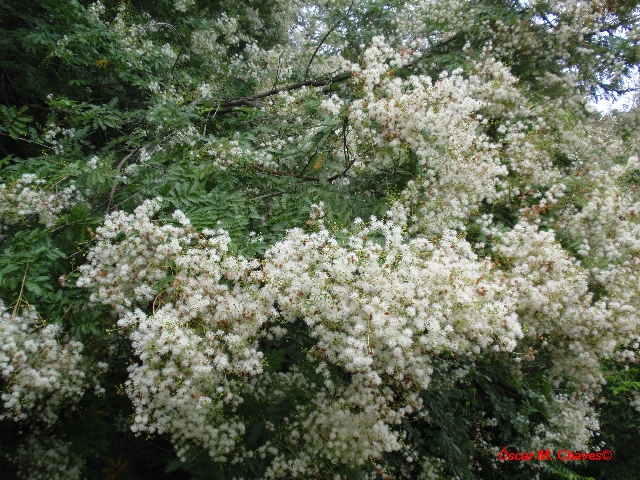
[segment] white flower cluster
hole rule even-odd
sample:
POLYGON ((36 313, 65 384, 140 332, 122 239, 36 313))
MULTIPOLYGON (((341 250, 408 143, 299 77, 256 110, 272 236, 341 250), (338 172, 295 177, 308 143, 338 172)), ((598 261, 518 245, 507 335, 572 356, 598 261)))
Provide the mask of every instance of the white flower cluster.
POLYGON ((31 418, 51 425, 57 422, 59 410, 69 404, 77 403, 83 395, 91 379, 82 356, 83 344, 73 339, 64 344, 57 338, 62 334, 61 327, 55 324, 41 325, 36 311, 32 308, 25 308, 20 315, 6 311, 4 305, 0 303, 0 371, 4 384, 4 389, 1 396, 5 411, 0 415, 0 419, 8 418, 16 421, 31 418))
MULTIPOLYGON (((215 89, 223 88, 230 77, 227 75, 254 79, 259 90, 273 88, 274 84, 290 77, 294 70, 292 65, 299 65, 304 61, 308 61, 308 50, 301 47, 302 42, 296 45, 294 38, 300 34, 296 30, 299 25, 299 4, 291 0, 277 2, 277 14, 272 17, 269 22, 265 22, 264 13, 250 4, 237 3, 214 20, 207 23, 192 33, 190 51, 203 59, 207 65, 208 81, 215 83, 215 89), (268 49, 261 48, 259 38, 269 35, 268 31, 277 36, 286 33, 293 42, 293 46, 278 44, 268 49), (246 45, 242 51, 238 51, 238 44, 246 45)), ((317 63, 327 72, 335 71, 335 59, 341 56, 328 55, 328 61, 323 60, 316 62, 311 70, 315 75, 319 69, 317 63)), ((175 0, 182 3, 188 0, 175 0)))
MULTIPOLYGON (((223 339, 234 335, 220 330, 203 335, 192 328, 184 318, 179 317, 172 305, 164 306, 152 316, 147 316, 139 310, 119 320, 119 326, 133 330, 131 337, 134 352, 143 363, 129 367, 129 379, 126 384, 127 392, 133 402, 136 412, 132 428, 133 432, 145 432, 171 435, 179 457, 185 459, 190 447, 189 442, 195 443, 206 449, 216 461, 224 461, 245 429, 244 423, 235 419, 227 419, 224 410, 226 405, 237 406, 243 399, 232 392, 238 388, 234 381, 228 379, 225 372, 241 370, 241 365, 229 362, 230 355, 224 351, 223 339)), ((255 355, 251 360, 255 360, 253 368, 259 368, 259 356, 255 355)), ((247 353, 253 353, 249 347, 247 353)))
POLYGON ((584 239, 584 257, 589 256, 604 260, 610 263, 619 263, 633 256, 640 254, 640 201, 637 194, 625 185, 625 177, 640 169, 640 163, 635 155, 623 165, 604 165, 600 168, 592 168, 582 180, 587 183, 586 202, 579 209, 571 205, 562 214, 559 228, 566 228, 576 237, 584 239))
MULTIPOLYGON (((122 64, 131 69, 144 69, 145 59, 154 58, 170 67, 176 59, 178 55, 168 43, 161 45, 156 44, 150 37, 150 32, 158 28, 158 24, 151 22, 140 24, 132 22, 126 6, 121 3, 117 8, 117 13, 111 22, 101 18, 105 16, 105 7, 99 2, 89 5, 86 11, 79 10, 78 15, 83 16, 92 24, 102 23, 101 27, 105 27, 112 34, 110 38, 112 42, 116 43, 120 49, 128 55, 126 61, 122 64)), ((64 57, 75 55, 67 46, 71 39, 65 36, 53 52, 56 56, 64 57)), ((177 11, 185 11, 194 4, 194 0, 175 0, 174 4, 177 11)), ((68 35, 74 40, 78 38, 76 33, 72 33, 68 35)))
MULTIPOLYGON (((370 169, 389 168, 408 150, 416 157, 421 172, 419 177, 411 181, 402 194, 400 203, 407 212, 403 215, 410 221, 411 233, 438 234, 448 228, 461 228, 462 224, 484 199, 491 201, 499 195, 507 168, 501 161, 497 145, 491 143, 486 135, 478 132, 487 121, 478 111, 490 108, 492 101, 503 101, 502 97, 512 95, 515 80, 499 62, 486 62, 483 70, 464 79, 461 68, 451 73, 443 72, 437 82, 426 76, 411 76, 406 80, 394 76, 394 64, 403 64, 403 59, 386 60, 390 49, 375 43, 365 54, 365 66, 355 73, 355 81, 362 87, 362 95, 349 106, 350 125, 354 130, 349 147, 353 156, 354 172, 370 169)), ((395 222, 401 220, 400 204, 393 208, 395 222)))
POLYGON ((394 427, 405 415, 421 408, 416 392, 430 385, 432 356, 442 354, 465 356, 513 350, 522 334, 515 311, 516 295, 510 294, 501 272, 493 270, 490 262, 479 260, 468 243, 448 231, 437 244, 420 238, 404 244, 399 227, 374 220, 350 239, 348 247, 343 247, 323 228, 321 205, 311 215, 321 231, 307 235, 296 228, 266 253, 263 265, 228 253, 229 238, 223 231, 197 233, 179 210, 173 217, 182 226, 162 225, 150 220, 160 207, 157 202, 147 201, 132 214, 113 212, 97 232, 97 242, 77 284, 94 289, 90 301, 111 305, 120 317, 119 326, 127 333, 142 363, 131 366, 127 391, 136 409, 133 431, 169 433, 183 459, 193 442, 201 446, 220 462, 229 456, 246 427, 240 418, 229 417, 225 412, 244 402, 241 394, 255 396, 258 391, 247 390, 232 376, 262 376, 262 354, 256 347, 260 335, 281 336, 287 330, 275 325, 267 331, 268 323, 304 321, 316 343, 310 353, 325 380, 308 411, 300 411, 289 425, 291 436, 301 435, 295 461, 288 455, 275 455, 272 466, 273 473, 311 466, 318 455, 330 461, 348 461, 356 451, 377 458, 384 452, 400 449, 401 441, 394 427), (354 375, 351 384, 338 392, 329 378, 327 361, 354 375), (392 400, 391 385, 408 390, 403 401, 392 400), (382 245, 367 237, 381 237, 382 245))
POLYGON ((87 13, 92 16, 99 21, 99 17, 105 13, 106 9, 105 5, 99 0, 93 3, 92 3, 87 6, 87 13))
POLYGON ((260 155, 256 158, 256 153, 250 149, 242 147, 238 139, 221 140, 217 139, 205 139, 202 152, 202 156, 206 156, 206 161, 211 163, 221 170, 225 170, 236 165, 240 165, 248 161, 254 162, 258 164, 262 164, 269 163, 270 158, 265 162, 261 161, 260 155))
MULTIPOLYGON (((612 320, 615 330, 619 332, 621 345, 630 346, 637 351, 640 340, 639 316, 640 312, 640 196, 637 188, 627 182, 629 176, 640 169, 640 165, 636 156, 631 156, 625 165, 603 165, 586 173, 583 178, 586 200, 580 209, 570 206, 563 211, 558 220, 558 228, 565 229, 575 238, 583 240, 580 253, 586 266, 590 266, 592 278, 606 290, 607 309, 612 312, 612 320)), ((633 350, 622 351, 622 356, 630 361, 637 355, 633 350)))
POLYGON ((302 317, 316 340, 319 354, 350 372, 363 374, 372 385, 379 385, 392 379, 400 384, 413 383, 427 389, 430 381, 432 356, 446 352, 468 355, 489 351, 512 351, 522 334, 515 312, 515 297, 492 269, 489 262, 479 260, 465 241, 457 238, 453 232, 446 232, 437 245, 421 238, 403 244, 400 228, 374 220, 370 226, 351 238, 349 248, 343 247, 325 230, 309 235, 297 229, 290 231, 285 240, 274 245, 265 255, 264 271, 266 284, 262 291, 277 303, 280 315, 292 322, 302 317), (378 233, 383 234, 384 244, 378 244, 367 237, 378 233))
POLYGON ((527 356, 536 356, 534 349, 542 355, 549 355, 553 364, 549 371, 552 382, 556 387, 565 384, 593 398, 604 381, 600 369, 600 360, 611 357, 619 345, 624 343, 624 333, 618 329, 603 301, 594 303, 587 284, 588 272, 581 268, 567 254, 556 241, 553 232, 538 231, 537 227, 521 222, 507 233, 495 232, 497 242, 493 246, 494 254, 505 267, 505 276, 510 289, 518 294, 518 315, 525 333, 521 348, 528 351, 527 356))
POLYGON ((174 9, 177 11, 181 12, 185 12, 189 9, 195 4, 195 0, 174 0, 174 9))
MULTIPOLYGON (((88 257, 91 263, 82 266, 78 285, 93 288, 91 301, 112 305, 141 362, 130 367, 127 391, 136 409, 133 431, 170 434, 182 459, 194 443, 207 450, 216 461, 237 461, 257 455, 271 460, 268 478, 309 474, 320 468, 317 460, 354 464, 405 448, 400 422, 408 416, 424 410, 418 393, 430 386, 434 373, 434 358, 450 355, 471 360, 505 351, 530 360, 537 355, 550 363, 549 376, 554 387, 576 391, 572 398, 558 397, 548 405, 560 413, 544 425, 534 426, 536 446, 559 445, 570 437, 573 445, 584 447, 598 427, 590 404, 604 382, 599 366, 602 359, 612 357, 621 345, 626 345, 630 326, 618 323, 619 315, 603 302, 593 302, 587 286, 588 273, 559 246, 553 234, 522 221, 507 233, 489 228, 490 218, 483 221, 496 261, 478 259, 468 242, 446 229, 439 240, 416 238, 407 242, 398 226, 373 219, 368 225, 357 219, 356 233, 341 243, 325 229, 321 204, 313 207, 310 224, 319 229, 313 234, 295 228, 265 253, 262 263, 229 253, 230 237, 223 231, 196 231, 181 211, 173 213, 177 226, 152 221, 160 204, 148 200, 131 214, 115 212, 108 216, 88 257), (294 391, 304 392, 307 399, 282 426, 288 440, 247 451, 240 441, 247 428, 243 418, 232 414, 246 400, 276 402, 294 391), (257 342, 260 337, 281 338, 294 322, 302 322, 314 344, 307 354, 324 380, 317 386, 295 369, 275 374, 263 371, 264 359, 257 342), (335 384, 329 371, 336 366, 351 376, 348 384, 335 384)), ((468 368, 447 375, 453 383, 466 375, 468 368)))
POLYGON ((633 398, 629 405, 634 408, 635 408, 636 411, 640 412, 640 392, 632 392, 633 398))
POLYGON ((53 225, 56 221, 60 212, 73 206, 82 199, 75 191, 75 186, 71 185, 59 191, 46 191, 40 186, 46 182, 33 174, 23 174, 19 179, 8 184, 0 183, 0 223, 11 225, 16 224, 30 216, 37 215, 39 222, 47 226, 53 225))
MULTIPOLYGON (((594 45, 588 40, 609 34, 607 25, 611 11, 612 5, 608 4, 604 5, 596 0, 555 0, 550 2, 545 2, 545 6, 554 18, 554 22, 550 25, 552 33, 554 52, 535 51, 541 58, 554 56, 565 61, 571 56, 568 45, 575 44, 577 52, 586 57, 594 51, 594 45)), ((531 51, 538 50, 545 46, 536 41, 536 36, 531 34, 534 24, 530 22, 520 22, 514 30, 517 36, 512 41, 522 41, 531 51)), ((617 78, 622 74, 622 68, 624 64, 616 55, 610 53, 601 60, 610 67, 612 77, 617 78)), ((534 9, 544 2, 534 1, 529 4, 534 9)), ((551 41, 547 37, 547 42, 551 41)))
POLYGON ((530 444, 526 446, 531 450, 548 449, 572 449, 576 451, 585 451, 590 449, 591 441, 594 435, 600 429, 597 414, 588 397, 561 395, 554 395, 550 408, 550 414, 546 424, 540 424, 534 427, 534 434, 530 439, 530 444))
POLYGON ((172 434, 179 455, 184 457, 188 449, 187 442, 194 441, 205 447, 215 459, 222 461, 244 430, 243 423, 226 419, 223 409, 226 404, 237 405, 243 399, 232 392, 238 387, 227 376, 232 373, 253 375, 262 372, 262 354, 257 351, 255 339, 259 326, 266 321, 270 308, 259 295, 258 284, 262 278, 257 261, 250 261, 228 254, 229 238, 225 232, 206 230, 198 234, 181 211, 175 211, 174 218, 182 226, 158 225, 150 220, 160 207, 157 202, 147 201, 131 215, 121 212, 111 213, 97 233, 98 243, 89 256, 90 263, 82 267, 78 285, 94 287, 91 300, 113 306, 120 316, 119 327, 129 332, 134 351, 143 363, 131 367, 127 388, 136 408, 134 430, 172 434), (151 308, 153 315, 147 315, 135 305, 151 308), (155 285, 165 279, 164 289, 155 285))
MULTIPOLYGON (((484 47, 479 61, 473 62, 468 76, 469 93, 473 98, 483 103, 479 125, 493 125, 498 136, 494 134, 495 149, 499 150, 500 162, 508 168, 511 177, 508 181, 517 185, 508 193, 518 195, 518 188, 523 186, 513 178, 526 179, 526 186, 550 185, 558 180, 560 174, 553 167, 551 158, 547 149, 549 127, 547 123, 562 111, 559 107, 550 102, 531 103, 520 89, 517 78, 512 75, 508 67, 495 58, 492 47, 484 47)), ((502 195, 503 200, 507 192, 498 192, 497 199, 502 195)))
POLYGON ((393 391, 388 387, 381 389, 366 385, 367 380, 362 376, 356 376, 350 387, 319 392, 308 407, 308 412, 299 407, 296 417, 289 425, 288 438, 291 450, 296 449, 296 457, 288 458, 288 452, 281 453, 276 456, 266 474, 268 478, 276 478, 291 475, 312 475, 320 472, 318 458, 326 459, 335 464, 364 465, 371 458, 379 459, 384 452, 398 451, 402 449, 402 440, 392 426, 400 423, 405 414, 412 412, 411 408, 396 410, 393 405, 395 401, 393 391))
POLYGON ((85 462, 83 458, 77 454, 73 445, 69 442, 57 437, 36 432, 31 434, 19 444, 17 451, 9 459, 17 465, 18 477, 30 480, 78 480, 82 478, 85 462))

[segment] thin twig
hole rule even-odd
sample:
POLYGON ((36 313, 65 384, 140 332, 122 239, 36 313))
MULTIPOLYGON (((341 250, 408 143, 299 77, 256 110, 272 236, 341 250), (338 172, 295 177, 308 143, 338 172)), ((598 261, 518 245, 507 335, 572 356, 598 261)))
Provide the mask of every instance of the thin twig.
MULTIPOLYGON (((133 150, 122 159, 119 163, 116 168, 117 175, 119 175, 124 164, 136 153, 144 147, 140 147, 133 150)), ((108 200, 107 213, 110 207, 112 206, 117 186, 117 181, 113 186, 110 192, 108 200)))
POLYGON ((18 300, 17 298, 16 304, 12 313, 11 320, 13 320, 14 319, 20 305, 24 287, 26 281, 26 277, 28 269, 28 262, 26 262, 25 272, 24 273, 19 293, 18 300))
POLYGON ((333 26, 333 27, 328 30, 316 47, 316 48, 312 55, 306 68, 304 76, 304 80, 307 80, 309 71, 313 61, 315 58, 319 50, 324 43, 328 36, 340 25, 341 25, 342 21, 340 21, 333 26))
POLYGON ((160 447, 156 445, 152 442, 151 445, 156 448, 163 451, 173 453, 171 454, 175 453, 175 450, 171 450, 160 447))
MULTIPOLYGON (((222 103, 220 111, 222 113, 228 112, 239 107, 256 107, 260 105, 256 100, 260 100, 267 97, 275 95, 282 92, 294 90, 307 86, 327 86, 333 83, 338 83, 352 78, 352 72, 343 72, 343 73, 324 79, 316 79, 307 81, 299 82, 292 84, 257 93, 253 95, 227 101, 222 103)), ((196 100, 188 104, 191 106, 196 105, 201 100, 196 100)))
POLYGON ((64 224, 53 227, 49 230, 47 231, 52 234, 64 228, 82 224, 88 221, 95 220, 100 220, 97 218, 87 217, 87 218, 81 221, 69 223, 70 224, 64 224))
POLYGON ((344 186, 342 180, 350 168, 355 164, 355 160, 351 162, 349 160, 349 154, 347 142, 347 135, 348 125, 346 120, 343 125, 343 145, 345 160, 345 169, 340 173, 327 178, 327 182, 331 183, 332 182, 340 177, 341 182, 340 183, 340 187, 344 186))
POLYGON ((278 59, 278 65, 274 82, 273 87, 274 88, 276 88, 278 83, 280 71, 281 60, 282 56, 282 52, 281 52, 278 59))
POLYGON ((305 172, 311 163, 311 162, 316 155, 318 151, 319 147, 317 145, 313 153, 313 154, 310 155, 308 160, 305 166, 299 174, 300 175, 304 175, 305 172))
POLYGON ((273 197, 287 193, 288 192, 282 191, 278 192, 276 192, 269 194, 263 195, 256 197, 251 198, 250 201, 255 201, 273 197))
POLYGON ((318 79, 300 82, 276 88, 266 91, 260 92, 256 94, 238 99, 229 101, 223 104, 223 108, 231 108, 243 106, 255 106, 254 101, 264 98, 275 95, 282 92, 294 90, 307 86, 326 86, 330 84, 344 81, 349 79, 353 76, 352 72, 344 72, 340 74, 323 80, 318 79))
POLYGON ((259 167, 256 167, 256 170, 260 173, 283 177, 282 176, 297 178, 308 181, 320 181, 320 178, 294 174, 292 173, 279 171, 275 170, 271 170, 263 169, 259 167))
POLYGON ((348 127, 347 118, 344 119, 343 126, 343 148, 345 159, 345 168, 343 172, 337 176, 329 177, 331 178, 327 180, 330 182, 340 177, 340 187, 344 186, 343 185, 343 180, 344 176, 351 167, 354 162, 349 163, 349 154, 347 142, 347 133, 348 127))
MULTIPOLYGON (((202 136, 204 137, 206 133, 207 123, 208 122, 211 110, 209 110, 207 114, 207 116, 204 123, 203 133, 202 136)), ((218 112, 220 106, 220 102, 219 101, 216 109, 213 117, 214 119, 215 117, 218 112)))
POLYGON ((160 22, 155 25, 167 26, 174 30, 180 39, 181 43, 181 49, 176 58, 172 67, 170 71, 171 76, 183 87, 181 88, 186 88, 179 80, 174 74, 173 71, 178 61, 184 50, 184 41, 182 36, 174 26, 168 23, 164 22, 160 22))
MULTIPOLYGON (((319 43, 316 48, 306 68, 304 76, 304 80, 307 80, 309 71, 313 61, 319 50, 326 40, 329 35, 339 26, 344 22, 341 20, 336 23, 333 27, 328 30, 319 43)), ((347 11, 346 16, 348 17, 351 12, 354 2, 354 0, 352 1, 347 11)))
POLYGON ((162 302, 161 298, 160 298, 162 294, 167 290, 165 289, 163 289, 157 294, 152 303, 152 313, 155 314, 156 312, 156 303, 157 301, 162 302))
POLYGON ((0 133, 0 135, 9 137, 13 139, 35 144, 48 149, 51 150, 56 150, 53 148, 35 141, 30 140, 19 137, 12 137, 11 135, 3 133, 0 133))

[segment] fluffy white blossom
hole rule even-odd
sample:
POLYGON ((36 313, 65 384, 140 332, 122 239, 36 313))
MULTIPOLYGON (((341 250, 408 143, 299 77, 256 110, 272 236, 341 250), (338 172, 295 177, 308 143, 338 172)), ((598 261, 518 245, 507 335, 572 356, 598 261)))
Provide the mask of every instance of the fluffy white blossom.
POLYGON ((71 185, 59 191, 53 190, 47 191, 40 185, 47 183, 33 174, 23 174, 19 179, 13 182, 0 184, 0 222, 6 224, 16 224, 30 216, 37 216, 40 223, 49 226, 53 225, 62 211, 72 207, 82 199, 75 191, 75 186, 71 185))
POLYGON ((58 413, 64 407, 78 403, 93 378, 82 355, 83 344, 75 340, 59 341, 62 334, 61 325, 54 324, 44 325, 33 308, 25 308, 19 313, 6 311, 4 305, 0 302, 0 371, 5 385, 1 395, 4 409, 0 419, 8 418, 16 421, 29 418, 51 425, 58 421, 58 413))
POLYGON ((31 480, 78 480, 82 478, 85 460, 75 451, 77 447, 58 437, 44 434, 40 432, 36 432, 29 435, 18 447, 16 452, 10 456, 10 460, 17 466, 17 472, 20 477, 31 480))
POLYGON ((377 459, 384 452, 400 449, 401 442, 392 426, 421 406, 417 396, 409 393, 403 403, 391 402, 389 384, 410 388, 428 388, 432 371, 432 356, 447 353, 466 356, 513 351, 522 333, 515 311, 515 296, 508 290, 502 274, 473 253, 469 244, 450 231, 436 244, 420 238, 406 243, 398 227, 374 219, 343 247, 323 228, 321 205, 312 212, 312 219, 322 230, 309 235, 296 228, 267 251, 263 265, 228 253, 229 238, 223 231, 195 231, 183 213, 176 211, 173 218, 182 226, 159 224, 151 219, 160 205, 148 200, 132 214, 112 212, 97 233, 97 244, 88 256, 90 263, 82 267, 78 285, 93 288, 92 301, 111 305, 120 317, 118 324, 129 337, 140 363, 130 366, 127 391, 136 408, 133 431, 171 434, 180 456, 184 456, 193 442, 208 450, 213 457, 221 461, 233 451, 246 426, 241 420, 225 415, 225 407, 234 409, 244 401, 240 383, 228 374, 262 376, 262 354, 255 343, 271 321, 305 322, 316 344, 309 353, 310 357, 335 364, 354 375, 352 384, 338 395, 329 379, 317 392, 313 409, 297 413, 301 427, 290 432, 317 432, 317 436, 305 433, 305 450, 296 456, 297 468, 276 454, 271 471, 297 471, 319 454, 328 461, 347 461, 355 449, 377 459), (367 237, 380 237, 382 245, 367 237), (328 444, 324 435, 337 441, 328 444))
POLYGON ((607 310, 605 302, 592 302, 592 296, 588 289, 588 272, 581 268, 557 243, 552 232, 540 231, 534 226, 521 222, 511 231, 504 233, 496 232, 497 241, 493 248, 497 258, 510 268, 505 273, 509 287, 518 294, 517 309, 525 334, 521 349, 528 349, 527 356, 535 349, 542 355, 549 355, 553 363, 549 371, 553 383, 557 386, 564 382, 587 395, 593 396, 604 382, 600 368, 600 360, 612 357, 617 347, 625 343, 625 332, 617 328, 611 311, 607 310))
POLYGON ((426 389, 430 381, 432 355, 447 352, 468 355, 489 351, 512 351, 522 334, 515 310, 515 298, 488 262, 479 260, 465 241, 457 238, 453 232, 447 232, 437 245, 421 238, 404 244, 399 227, 375 221, 352 239, 348 247, 341 247, 325 229, 311 235, 292 229, 284 241, 276 244, 265 255, 264 271, 266 284, 262 291, 277 303, 280 314, 290 321, 304 320, 317 340, 318 354, 340 365, 348 371, 365 375, 372 384, 379 385, 391 378, 398 382, 413 382, 426 389), (381 233, 384 243, 376 243, 367 237, 381 233))
POLYGON ((120 317, 118 324, 130 337, 134 352, 142 362, 131 367, 127 390, 136 408, 133 430, 172 434, 180 456, 185 456, 191 441, 204 446, 215 459, 223 460, 245 429, 241 421, 227 421, 223 408, 227 404, 238 405, 243 399, 234 393, 235 383, 228 374, 257 374, 262 371, 261 354, 256 348, 257 333, 271 309, 260 296, 257 285, 263 275, 255 270, 260 264, 227 253, 230 240, 225 232, 207 230, 197 233, 183 213, 177 210, 173 218, 183 226, 160 225, 150 220, 159 207, 157 202, 147 201, 132 214, 114 212, 97 232, 99 242, 89 256, 90 263, 82 267, 78 286, 93 286, 92 301, 112 305, 120 317), (135 305, 152 308, 148 316, 135 305))

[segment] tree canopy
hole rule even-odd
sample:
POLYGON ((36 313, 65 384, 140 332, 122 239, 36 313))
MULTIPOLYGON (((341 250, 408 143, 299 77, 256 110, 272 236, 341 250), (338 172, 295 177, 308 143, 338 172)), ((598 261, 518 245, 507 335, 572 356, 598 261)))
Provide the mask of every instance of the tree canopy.
POLYGON ((640 177, 637 84, 640 55, 640 7, 636 1, 378 0, 269 1, 145 0, 3 0, 0 11, 0 468, 25 479, 144 478, 244 479, 427 479, 636 478, 640 462, 633 448, 640 439, 640 177), (627 96, 628 109, 602 114, 593 104, 627 96), (567 460, 556 455, 568 451, 599 454, 598 460, 567 460))

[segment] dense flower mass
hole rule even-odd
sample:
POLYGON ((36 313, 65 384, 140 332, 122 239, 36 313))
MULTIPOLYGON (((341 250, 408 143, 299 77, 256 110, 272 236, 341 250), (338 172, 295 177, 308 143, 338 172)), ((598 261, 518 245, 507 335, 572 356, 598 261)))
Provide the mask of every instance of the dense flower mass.
POLYGON ((358 235, 350 238, 348 247, 340 247, 325 229, 309 236, 298 230, 291 231, 285 240, 273 246, 265 255, 265 294, 274 299, 282 316, 291 322, 303 318, 324 357, 342 366, 345 370, 363 375, 374 385, 382 385, 384 376, 405 385, 414 383, 423 388, 428 388, 432 369, 430 363, 432 356, 448 352, 464 355, 486 351, 513 351, 522 332, 515 313, 515 298, 495 275, 489 262, 478 260, 467 242, 456 238, 454 232, 446 232, 436 245, 422 238, 404 244, 399 227, 374 220, 371 225, 361 230, 358 235), (379 244, 367 238, 381 233, 383 242, 379 244))
MULTIPOLYGON (((62 333, 60 326, 55 324, 43 325, 34 309, 29 307, 18 314, 15 310, 10 314, 0 302, 0 336, 2 343, 0 354, 0 365, 4 386, 2 397, 4 410, 0 419, 8 418, 17 421, 34 417, 43 422, 50 425, 58 421, 58 412, 68 404, 73 404, 78 402, 91 381, 91 377, 81 354, 83 347, 82 343, 72 340, 62 344, 57 337, 62 333)), ((96 383, 97 389, 102 388, 96 383)))
POLYGON ((396 205, 396 210, 403 207, 410 213, 411 233, 437 234, 448 228, 461 227, 470 214, 476 212, 480 202, 485 199, 490 201, 499 195, 498 189, 504 185, 501 179, 509 170, 500 160, 499 145, 477 131, 489 121, 478 111, 490 110, 492 106, 489 91, 494 100, 500 96, 499 89, 510 88, 515 81, 500 63, 489 58, 483 69, 467 78, 462 76, 462 69, 442 73, 436 81, 427 76, 412 76, 405 80, 395 77, 393 69, 403 66, 403 59, 385 59, 393 51, 380 37, 376 37, 372 48, 365 51, 365 68, 356 72, 355 79, 362 82, 363 96, 350 104, 349 118, 354 132, 351 138, 355 171, 391 166, 400 153, 408 149, 416 156, 421 176, 409 182, 402 194, 401 206, 396 205), (496 78, 489 85, 485 76, 496 78))
POLYGON ((0 152, 0 394, 0 471, 11 468, 21 478, 161 477, 167 472, 196 479, 446 479, 633 477, 640 466, 629 446, 638 443, 640 400, 640 113, 637 94, 640 7, 635 2, 419 0, 393 3, 375 0, 205 2, 201 0, 44 2, 8 0, 0 8, 0 152), (621 466, 502 460, 505 443, 521 452, 615 450, 621 466), (597 112, 595 100, 627 99, 626 111, 597 112))
POLYGON ((111 305, 119 316, 118 326, 129 332, 133 349, 143 363, 129 368, 128 391, 136 407, 134 431, 169 432, 180 446, 179 455, 184 455, 189 448, 183 442, 194 439, 206 448, 213 457, 223 459, 244 429, 243 423, 225 421, 224 405, 240 403, 243 399, 233 393, 237 382, 227 378, 228 374, 255 374, 261 372, 261 353, 257 350, 256 339, 260 325, 266 321, 270 309, 260 297, 256 284, 262 277, 255 269, 259 263, 228 254, 229 237, 225 232, 206 230, 198 234, 181 211, 174 212, 174 219, 181 223, 180 227, 153 224, 151 217, 160 208, 157 203, 148 200, 131 215, 121 212, 110 215, 98 232, 98 246, 89 256, 91 263, 81 267, 82 274, 78 286, 93 285, 98 287, 92 301, 111 305), (151 304, 153 309, 149 316, 136 307, 151 304), (202 423, 203 416, 216 423, 202 423), (165 288, 157 287, 164 280, 165 288), (123 240, 112 242, 121 235, 123 240))
MULTIPOLYGON (((468 356, 484 352, 513 351, 522 333, 515 311, 515 299, 502 278, 497 278, 488 261, 480 261, 467 243, 449 231, 436 245, 423 239, 404 243, 399 227, 374 220, 348 240, 348 246, 342 248, 324 227, 321 210, 314 214, 322 230, 310 235, 295 229, 266 252, 264 265, 228 253, 229 237, 223 232, 196 232, 181 211, 172 215, 182 226, 153 224, 151 216, 160 208, 157 202, 146 202, 131 215, 120 212, 109 215, 97 234, 97 246, 89 255, 90 263, 82 267, 78 286, 91 286, 95 292, 91 301, 111 305, 120 317, 118 325, 128 332, 134 351, 143 363, 130 367, 129 393, 137 409, 135 431, 171 432, 179 445, 190 439, 206 447, 213 457, 228 452, 244 429, 244 424, 224 422, 224 404, 238 404, 244 400, 236 392, 239 383, 227 378, 228 373, 254 375, 262 374, 261 354, 256 343, 267 321, 286 322, 272 331, 279 336, 286 334, 286 325, 303 319, 314 342, 311 353, 324 359, 318 369, 326 368, 326 360, 361 378, 362 387, 388 398, 388 382, 404 388, 429 386, 432 356, 449 352, 468 356), (201 416, 220 419, 219 425, 203 424, 201 416), (366 237, 381 234, 384 243, 378 244, 366 237), (151 303, 152 313, 148 315, 138 308, 151 303), (162 289, 157 286, 170 275, 170 282, 162 289)), ((399 421, 382 413, 385 402, 376 409, 381 429, 399 421)), ((400 447, 369 447, 364 434, 360 445, 380 452, 400 447)), ((414 410, 416 397, 404 409, 414 410)), ((331 380, 326 379, 326 389, 334 389, 331 380)))
POLYGON ((17 467, 18 474, 23 478, 27 478, 35 480, 74 480, 81 479, 85 462, 83 458, 74 452, 72 443, 53 436, 47 436, 40 433, 29 437, 27 441, 19 447, 13 460, 17 467))
POLYGON ((0 183, 0 223, 5 224, 15 224, 29 216, 37 216, 40 223, 50 227, 56 222, 58 214, 82 200, 75 193, 75 186, 71 185, 57 192, 44 190, 40 185, 46 182, 33 174, 23 174, 21 178, 10 184, 0 183))
POLYGON ((509 264, 511 268, 508 274, 509 282, 519 294, 518 304, 519 316, 527 327, 527 336, 534 340, 545 339, 543 350, 548 350, 555 362, 559 362, 550 370, 551 378, 558 382, 563 378, 572 380, 574 388, 582 384, 587 392, 597 383, 600 377, 598 360, 612 355, 618 343, 624 336, 615 331, 605 307, 601 302, 592 304, 590 295, 587 290, 587 275, 563 251, 549 232, 538 232, 536 228, 523 222, 506 234, 498 234, 500 240, 494 250, 501 261, 509 264))
POLYGON ((308 407, 298 409, 285 428, 298 447, 295 463, 277 453, 269 470, 271 476, 315 471, 312 459, 322 457, 331 462, 360 462, 403 447, 395 425, 424 408, 416 392, 430 387, 434 358, 448 354, 470 358, 512 352, 514 361, 521 360, 516 350, 536 346, 536 354, 550 356, 549 380, 558 387, 564 382, 574 390, 585 408, 577 409, 562 395, 548 400, 564 413, 537 431, 536 448, 563 444, 558 438, 570 439, 575 448, 585 448, 597 426, 587 405, 603 382, 598 362, 614 355, 617 347, 625 345, 625 329, 620 330, 603 302, 592 304, 587 288, 587 274, 554 241, 554 235, 522 222, 509 232, 495 232, 494 254, 506 271, 478 258, 469 243, 447 230, 435 243, 419 237, 406 242, 399 227, 374 219, 367 225, 357 219, 357 233, 340 244, 325 228, 322 205, 316 205, 312 217, 317 233, 295 229, 265 252, 263 264, 228 253, 229 238, 224 231, 195 231, 181 211, 172 214, 180 226, 154 224, 152 217, 161 206, 148 200, 131 215, 120 212, 109 215, 97 233, 97 241, 77 285, 93 287, 92 301, 111 305, 120 318, 118 325, 126 332, 141 363, 130 367, 127 391, 137 410, 133 430, 170 434, 184 459, 192 442, 205 448, 215 460, 225 461, 246 431, 245 423, 225 416, 225 405, 235 411, 244 400, 242 382, 228 377, 229 373, 259 377, 264 373, 258 338, 287 335, 287 325, 302 321, 313 343, 308 356, 319 361, 316 372, 325 377, 308 407), (353 375, 350 386, 336 386, 328 373, 332 364, 353 375), (402 401, 395 400, 392 386, 406 391, 402 401), (140 309, 152 305, 150 315, 140 309), (271 321, 283 325, 268 329, 271 321))

